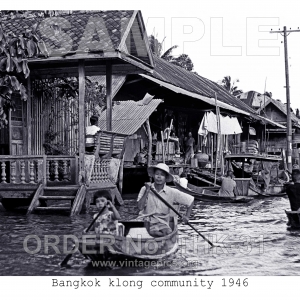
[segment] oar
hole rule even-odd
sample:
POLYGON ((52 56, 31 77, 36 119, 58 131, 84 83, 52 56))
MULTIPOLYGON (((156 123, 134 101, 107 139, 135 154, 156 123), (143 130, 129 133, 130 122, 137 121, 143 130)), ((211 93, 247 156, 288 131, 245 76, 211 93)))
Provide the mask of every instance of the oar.
MULTIPOLYGON (((92 221, 85 232, 88 232, 91 228, 95 222, 105 209, 106 208, 106 204, 97 215, 92 221)), ((64 259, 61 263, 60 266, 62 267, 66 265, 70 259, 72 257, 73 253, 69 253, 64 259)), ((71 250, 72 252, 75 248, 76 246, 74 243, 72 250, 71 250)))
MULTIPOLYGON (((183 216, 170 204, 152 187, 150 187, 150 189, 160 200, 176 214, 181 218, 183 218, 183 216)), ((196 232, 207 242, 213 247, 214 247, 214 244, 210 241, 203 235, 189 222, 186 223, 196 232)))

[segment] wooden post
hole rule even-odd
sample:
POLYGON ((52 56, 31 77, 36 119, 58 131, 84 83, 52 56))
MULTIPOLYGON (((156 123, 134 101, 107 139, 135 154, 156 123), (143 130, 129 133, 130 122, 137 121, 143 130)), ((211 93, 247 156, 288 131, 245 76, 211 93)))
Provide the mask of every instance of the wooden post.
POLYGON ((148 153, 147 166, 149 167, 151 165, 152 157, 152 137, 150 123, 148 118, 146 121, 146 126, 148 134, 148 153))
POLYGON ((217 95, 215 92, 215 100, 216 112, 217 128, 218 132, 217 139, 216 156, 216 165, 214 177, 214 185, 216 185, 216 181, 217 171, 218 164, 219 150, 221 153, 220 141, 221 143, 221 134, 220 117, 220 113, 219 108, 217 104, 217 95))
POLYGON ((214 161, 213 157, 214 143, 213 144, 214 138, 214 134, 211 134, 211 172, 213 172, 213 167, 214 161))
POLYGON ((162 153, 163 163, 165 163, 165 152, 164 149, 165 151, 164 146, 164 135, 162 130, 161 132, 162 146, 162 153))
POLYGON ((244 174, 245 162, 245 158, 243 158, 242 165, 242 178, 244 178, 244 174))
POLYGON ((283 30, 276 31, 272 31, 269 33, 279 33, 284 36, 284 51, 285 69, 286 87, 285 85, 286 90, 287 110, 287 129, 286 133, 287 139, 287 167, 289 172, 291 173, 292 171, 292 124, 291 120, 290 101, 290 96, 289 75, 289 68, 288 55, 287 36, 292 32, 300 32, 299 28, 298 26, 298 30, 287 30, 286 26, 284 26, 283 30))
POLYGON ((85 165, 84 161, 85 149, 85 108, 84 102, 85 98, 85 67, 84 60, 80 60, 79 63, 78 67, 79 79, 79 115, 78 130, 79 136, 78 134, 79 144, 79 176, 78 181, 79 184, 84 183, 85 179, 85 165))
POLYGON ((167 133, 167 139, 165 149, 165 155, 168 159, 169 155, 169 138, 171 130, 173 125, 172 126, 173 122, 173 118, 172 120, 171 118, 170 127, 165 130, 167 133))
POLYGON ((291 173, 292 171, 292 124, 291 120, 290 99, 290 95, 289 76, 288 59, 287 38, 287 33, 286 26, 284 26, 284 43, 285 65, 286 85, 286 92, 287 108, 286 106, 287 112, 287 133, 286 131, 287 139, 287 167, 289 172, 291 173))
POLYGON ((31 86, 31 82, 30 75, 27 80, 27 93, 28 97, 27 102, 26 121, 27 131, 27 155, 31 155, 31 105, 32 99, 31 86))
POLYGON ((47 156, 45 155, 43 156, 42 171, 42 182, 44 185, 45 187, 47 184, 47 156))
POLYGON ((108 131, 112 131, 112 65, 110 61, 106 62, 106 101, 107 105, 106 116, 106 130, 108 131))
POLYGON ((118 178, 118 188, 120 193, 122 194, 123 185, 123 181, 124 165, 124 155, 120 160, 120 164, 118 178))

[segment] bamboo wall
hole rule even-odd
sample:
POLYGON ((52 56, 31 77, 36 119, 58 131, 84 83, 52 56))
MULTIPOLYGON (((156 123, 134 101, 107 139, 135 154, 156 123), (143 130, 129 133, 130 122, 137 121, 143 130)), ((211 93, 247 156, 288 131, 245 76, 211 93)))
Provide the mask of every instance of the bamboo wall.
POLYGON ((44 91, 43 87, 43 83, 46 84, 47 80, 42 81, 40 80, 34 80, 32 86, 33 92, 31 110, 32 145, 32 155, 37 155, 46 154, 43 145, 45 142, 45 135, 48 130, 55 134, 55 138, 51 143, 56 150, 63 153, 51 153, 58 156, 58 154, 73 155, 78 152, 78 99, 69 98, 67 99, 58 97, 58 88, 52 90, 51 94, 44 91))

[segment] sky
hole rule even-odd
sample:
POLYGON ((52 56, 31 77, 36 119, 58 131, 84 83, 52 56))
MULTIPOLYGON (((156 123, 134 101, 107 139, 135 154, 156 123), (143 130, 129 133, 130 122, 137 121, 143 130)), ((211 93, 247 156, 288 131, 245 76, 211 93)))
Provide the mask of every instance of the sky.
MULTIPOLYGON (((272 93, 273 98, 286 102, 286 88, 284 50, 283 36, 276 33, 270 34, 271 29, 278 31, 283 30, 283 26, 296 30, 300 27, 300 2, 294 1, 277 2, 273 1, 180 1, 171 5, 161 4, 159 11, 157 4, 145 7, 142 12, 148 34, 154 33, 161 42, 165 37, 165 49, 173 45, 179 45, 174 54, 184 53, 189 55, 194 64, 194 70, 200 75, 214 81, 218 81, 229 74, 233 80, 240 80, 236 83, 244 92, 253 90, 263 94, 265 90, 272 93)), ((300 31, 292 33, 287 37, 291 108, 300 108, 300 31)))
MULTIPOLYGON (((276 33, 270 34, 270 30, 283 30, 283 25, 296 31, 300 25, 300 2, 291 0, 279 1, 248 0, 240 1, 226 0, 195 1, 191 0, 171 1, 154 0, 148 1, 102 1, 98 2, 92 1, 75 1, 62 3, 62 1, 54 0, 48 3, 35 2, 31 1, 14 1, 13 9, 64 9, 71 10, 82 9, 86 10, 91 9, 139 9, 142 13, 148 35, 154 34, 160 42, 164 40, 164 50, 175 44, 179 47, 172 54, 177 55, 183 53, 188 54, 194 65, 194 70, 200 75, 214 81, 218 81, 228 75, 234 80, 238 80, 237 86, 245 92, 252 90, 262 93, 265 91, 272 92, 273 98, 286 102, 286 87, 284 52, 283 36, 276 33)), ((300 38, 300 32, 293 32, 287 37, 291 108, 300 108, 300 38)), ((12 1, 1 4, 1 9, 11 9, 12 1)))

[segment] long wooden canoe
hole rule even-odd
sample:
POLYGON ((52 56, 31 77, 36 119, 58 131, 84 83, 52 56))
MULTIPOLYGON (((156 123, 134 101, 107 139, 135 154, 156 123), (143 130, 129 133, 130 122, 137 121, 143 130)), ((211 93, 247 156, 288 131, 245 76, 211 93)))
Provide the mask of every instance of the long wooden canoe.
POLYGON ((170 224, 173 231, 169 235, 161 237, 151 237, 147 232, 143 221, 118 221, 125 226, 124 236, 116 236, 105 234, 96 234, 93 232, 85 233, 79 241, 79 251, 87 258, 93 261, 115 261, 117 262, 127 260, 160 260, 165 258, 176 252, 178 250, 177 223, 174 219, 170 224), (133 227, 135 231, 131 231, 133 227), (137 234, 140 230, 141 234, 137 234))
POLYGON ((219 188, 202 187, 198 187, 191 184, 188 184, 187 188, 181 186, 178 182, 174 181, 175 187, 179 190, 188 194, 194 196, 195 200, 209 202, 232 202, 239 203, 248 202, 254 199, 254 197, 242 196, 229 197, 219 196, 217 192, 219 188))

